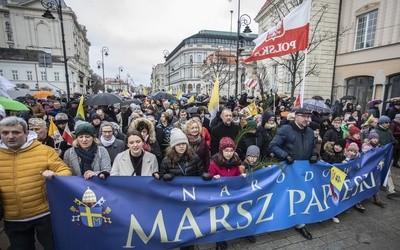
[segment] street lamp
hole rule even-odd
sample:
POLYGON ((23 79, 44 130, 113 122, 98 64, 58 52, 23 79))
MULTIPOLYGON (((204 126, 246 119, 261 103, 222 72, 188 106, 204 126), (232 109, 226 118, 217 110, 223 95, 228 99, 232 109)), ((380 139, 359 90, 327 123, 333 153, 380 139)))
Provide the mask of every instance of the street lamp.
POLYGON ((102 55, 102 59, 101 61, 97 61, 98 69, 102 69, 102 73, 103 87, 103 93, 105 93, 105 78, 104 61, 104 56, 108 56, 109 54, 108 55, 109 50, 108 47, 104 46, 103 46, 101 50, 102 55))
POLYGON ((66 54, 65 36, 64 29, 62 11, 62 7, 61 0, 41 0, 41 3, 44 8, 46 8, 46 12, 41 16, 48 19, 54 19, 56 18, 52 15, 51 10, 56 10, 58 14, 60 22, 61 28, 62 44, 64 61, 65 73, 66 82, 67 94, 67 100, 69 100, 70 96, 69 76, 68 71, 68 64, 66 54))
MULTIPOLYGON (((168 89, 170 89, 170 64, 168 64, 168 89)), ((168 50, 164 50, 163 52, 165 61, 166 62, 169 55, 169 51, 168 50)))
POLYGON ((123 72, 123 68, 124 67, 120 66, 118 68, 118 84, 120 88, 121 86, 121 78, 120 73, 123 72))
MULTIPOLYGON (((240 12, 240 0, 238 0, 238 9, 237 14, 238 12, 237 27, 236 47, 236 59, 235 78, 235 98, 237 98, 238 94, 238 89, 239 75, 238 70, 239 72, 239 55, 241 51, 239 47, 240 43, 240 29, 242 25, 245 25, 245 29, 244 29, 243 33, 250 33, 252 32, 249 27, 250 22, 251 24, 251 19, 249 15, 245 14, 241 15, 240 12)), ((233 0, 229 0, 230 2, 233 0)))

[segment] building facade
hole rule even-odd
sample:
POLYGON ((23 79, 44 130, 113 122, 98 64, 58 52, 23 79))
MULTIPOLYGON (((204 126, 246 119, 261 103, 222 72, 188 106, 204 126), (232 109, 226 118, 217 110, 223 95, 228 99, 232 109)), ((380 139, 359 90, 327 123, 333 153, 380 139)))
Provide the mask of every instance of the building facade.
POLYGON ((165 90, 166 86, 167 86, 166 81, 166 77, 164 65, 165 64, 159 63, 152 68, 151 83, 151 89, 155 92, 163 90, 165 90))
MULTIPOLYGON (((37 52, 45 52, 51 55, 52 61, 56 62, 54 72, 47 67, 47 80, 42 80, 42 76, 36 77, 34 73, 32 77, 28 76, 21 80, 14 80, 12 71, 27 72, 31 72, 34 65, 39 63, 36 58, 26 58, 30 60, 18 62, 18 68, 11 69, 8 61, 0 60, 0 69, 5 77, 9 79, 16 84, 23 84, 27 85, 29 89, 37 89, 38 86, 47 86, 55 91, 61 91, 65 94, 67 89, 65 69, 61 69, 60 64, 64 65, 61 28, 59 16, 56 10, 50 10, 56 19, 47 19, 42 16, 46 9, 42 5, 40 1, 26 0, 0 0, 0 35, 0 48, 5 48, 23 51, 31 51, 30 54, 37 52), (50 81, 53 75, 56 80, 50 81)), ((87 38, 87 32, 85 27, 77 22, 77 18, 74 12, 62 1, 62 7, 63 23, 65 34, 65 40, 70 92, 86 93, 90 92, 90 80, 89 49, 90 43, 87 38)), ((22 76, 26 73, 20 73, 22 76)))
MULTIPOLYGON (((298 66, 291 55, 257 61, 258 68, 263 67, 267 70, 265 80, 262 84, 265 90, 270 91, 271 89, 280 94, 284 94, 289 96, 292 94, 293 80, 296 85, 293 94, 295 98, 301 93, 301 85, 304 80, 304 99, 310 98, 316 95, 323 97, 324 99, 331 98, 336 46, 336 41, 338 26, 339 10, 340 0, 331 1, 325 0, 314 0, 312 3, 310 24, 309 45, 307 56, 306 76, 303 80, 304 55, 304 51, 299 53, 300 57, 298 66), (297 67, 297 73, 292 74, 294 67, 297 67)), ((294 8, 288 8, 290 1, 274 0, 268 0, 261 9, 255 19, 259 26, 259 33, 262 34, 274 26, 290 12, 294 8), (276 10, 280 10, 279 14, 276 10)))
MULTIPOLYGON (((224 61, 226 57, 230 57, 236 54, 236 45, 237 37, 236 33, 219 31, 203 30, 198 33, 191 36, 185 39, 170 53, 165 53, 165 61, 164 65, 165 81, 164 89, 167 91, 171 88, 173 93, 177 93, 180 89, 184 93, 195 93, 210 94, 217 74, 224 75, 226 76, 224 81, 221 85, 221 77, 220 80, 220 96, 228 96, 234 94, 235 80, 235 67, 230 60, 226 60, 225 65, 216 71, 213 68, 216 63, 206 64, 210 55, 218 55, 217 57, 224 61), (219 56, 221 52, 228 53, 228 56, 219 56)), ((249 52, 254 48, 254 44, 253 40, 258 36, 254 34, 244 34, 240 33, 240 40, 241 47, 239 52, 249 52)), ((239 63, 239 76, 245 75, 245 66, 239 63)), ((239 77, 239 94, 244 89, 243 81, 243 77, 239 77)))
MULTIPOLYGON (((339 37, 333 90, 333 94, 336 100, 344 95, 352 95, 356 97, 359 104, 366 110, 366 104, 369 100, 376 99, 385 100, 392 97, 396 97, 400 96, 400 20, 399 16, 400 8, 400 2, 396 0, 356 0, 354 1, 342 1, 340 20, 340 26, 348 29, 348 32, 339 37)), ((385 102, 381 108, 385 109, 385 102)))

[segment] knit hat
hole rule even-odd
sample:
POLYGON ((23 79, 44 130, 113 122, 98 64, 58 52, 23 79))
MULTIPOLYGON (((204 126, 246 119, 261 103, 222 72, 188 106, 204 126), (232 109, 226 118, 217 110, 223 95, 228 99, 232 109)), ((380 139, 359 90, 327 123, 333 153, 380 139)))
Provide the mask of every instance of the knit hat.
POLYGON ((378 121, 379 124, 386 123, 386 122, 389 123, 390 122, 390 118, 387 116, 384 115, 380 117, 378 121))
POLYGON ((3 106, 1 104, 0 106, 0 116, 3 118, 7 117, 6 116, 5 110, 3 106))
POLYGON ((352 136, 358 133, 360 133, 360 129, 357 127, 353 125, 353 127, 352 125, 349 129, 349 134, 352 136))
POLYGON ((94 137, 96 136, 96 134, 94 126, 90 124, 85 122, 77 126, 75 130, 75 134, 76 136, 85 135, 90 135, 94 137))
POLYGON ((309 125, 310 128, 314 131, 318 129, 319 130, 322 128, 320 126, 317 122, 311 121, 309 125))
POLYGON ((170 140, 170 146, 173 147, 174 147, 179 144, 184 143, 189 144, 187 136, 184 134, 182 130, 177 128, 173 128, 171 131, 170 140))
POLYGON ((351 124, 355 124, 357 122, 355 118, 352 116, 351 116, 347 119, 346 123, 351 124))
POLYGON ((255 156, 259 157, 260 155, 260 151, 259 147, 255 145, 250 145, 252 146, 249 146, 246 153, 246 157, 249 156, 255 156))
POLYGON ((351 151, 359 153, 357 152, 359 152, 359 148, 357 144, 353 142, 351 143, 350 144, 347 149, 347 151, 351 151))
POLYGON ((93 114, 91 117, 91 121, 95 120, 96 119, 102 120, 101 119, 100 115, 96 114, 93 114))
POLYGON ((62 122, 60 121, 68 122, 69 119, 68 118, 67 114, 60 112, 61 113, 57 113, 54 119, 55 121, 59 121, 62 122))
POLYGON ((235 149, 236 149, 236 145, 234 141, 234 140, 229 137, 225 137, 221 138, 221 139, 219 143, 219 151, 221 152, 225 149, 229 147, 235 149))
POLYGON ((346 143, 345 139, 341 138, 338 138, 334 143, 334 145, 338 145, 342 147, 342 149, 344 149, 346 144, 346 143))
POLYGON ((251 121, 247 121, 246 128, 251 128, 256 129, 257 127, 257 122, 253 120, 249 120, 251 121))
POLYGON ((372 138, 379 139, 379 133, 378 135, 375 131, 371 131, 368 136, 369 139, 374 139, 372 138))

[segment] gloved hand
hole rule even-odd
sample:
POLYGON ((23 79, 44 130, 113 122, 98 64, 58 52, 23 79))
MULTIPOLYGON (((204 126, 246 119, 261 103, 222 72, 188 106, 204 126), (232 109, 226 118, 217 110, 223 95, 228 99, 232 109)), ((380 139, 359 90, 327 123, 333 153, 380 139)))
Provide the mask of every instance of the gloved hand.
POLYGON ((286 158, 286 162, 288 165, 292 165, 294 163, 294 159, 290 156, 287 156, 286 158))
POLYGON ((101 171, 98 175, 98 177, 104 179, 104 180, 108 178, 110 175, 110 173, 106 171, 101 171))
POLYGON ((168 174, 163 175, 163 177, 162 177, 164 181, 173 181, 171 180, 175 177, 174 176, 173 174, 166 173, 168 174))
POLYGON ((315 155, 311 156, 311 158, 309 159, 309 163, 313 164, 318 162, 318 156, 316 155, 315 155))
POLYGON ((206 172, 204 172, 201 176, 201 178, 205 181, 209 181, 214 177, 212 175, 206 172))

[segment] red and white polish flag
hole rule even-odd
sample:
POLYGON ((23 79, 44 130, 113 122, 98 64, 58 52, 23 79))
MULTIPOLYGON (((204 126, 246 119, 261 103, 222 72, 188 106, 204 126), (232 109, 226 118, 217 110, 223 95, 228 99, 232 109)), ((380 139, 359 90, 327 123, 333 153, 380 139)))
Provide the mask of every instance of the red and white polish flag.
POLYGON ((249 80, 248 78, 245 82, 246 86, 251 89, 252 88, 256 87, 257 85, 257 81, 251 78, 249 80))
POLYGON ((250 62, 269 58, 273 57, 277 57, 307 49, 308 44, 309 30, 309 21, 311 6, 311 0, 305 0, 302 4, 297 7, 291 12, 275 26, 271 28, 254 40, 256 46, 251 55, 243 60, 243 62, 250 62))
POLYGON ((72 134, 69 128, 68 124, 67 124, 62 135, 62 138, 66 141, 68 145, 72 145, 73 141, 73 139, 72 134))

